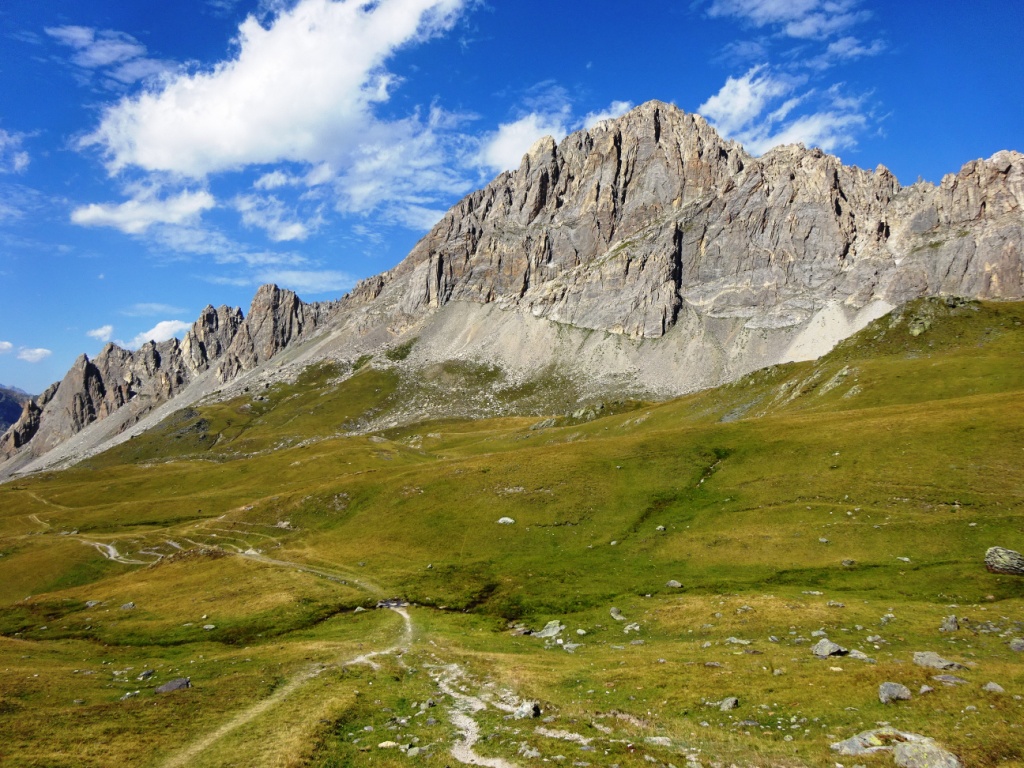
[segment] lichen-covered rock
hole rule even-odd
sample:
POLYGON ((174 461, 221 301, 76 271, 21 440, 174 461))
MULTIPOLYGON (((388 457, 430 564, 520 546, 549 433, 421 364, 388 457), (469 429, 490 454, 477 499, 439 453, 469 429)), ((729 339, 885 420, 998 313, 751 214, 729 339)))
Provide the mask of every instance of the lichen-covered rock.
POLYGON ((988 571, 995 573, 1024 576, 1024 555, 1015 551, 996 546, 988 549, 985 555, 985 564, 988 571))
POLYGON ((901 768, 962 768, 962 763, 957 757, 932 741, 926 741, 897 743, 893 748, 893 756, 895 764, 901 768))
POLYGON ((875 754, 881 752, 891 752, 896 765, 902 768, 962 768, 962 764, 957 757, 943 748, 932 739, 918 734, 900 731, 890 726, 863 732, 848 739, 831 745, 832 751, 845 756, 859 756, 875 754))

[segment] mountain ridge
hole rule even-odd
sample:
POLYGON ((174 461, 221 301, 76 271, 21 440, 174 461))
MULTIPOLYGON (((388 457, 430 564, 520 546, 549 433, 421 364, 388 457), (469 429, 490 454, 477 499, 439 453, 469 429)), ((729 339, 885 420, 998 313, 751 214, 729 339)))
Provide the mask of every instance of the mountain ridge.
POLYGON ((524 380, 555 367, 581 382, 581 392, 668 397, 730 380, 765 365, 818 356, 872 320, 907 300, 930 295, 960 295, 983 299, 1015 299, 1024 296, 1024 155, 1008 150, 968 164, 936 185, 920 183, 904 188, 886 168, 863 171, 817 149, 783 145, 756 159, 735 142, 725 140, 702 118, 655 100, 557 143, 548 136, 531 146, 520 166, 458 201, 395 268, 362 281, 337 302, 305 304, 292 292, 269 286, 260 288, 246 317, 237 309, 207 307, 183 340, 150 344, 133 353, 108 345, 93 362, 81 356, 64 379, 28 404, 20 420, 0 438, 0 477, 6 477, 129 404, 131 414, 118 414, 118 434, 190 389, 192 400, 243 380, 286 350, 293 367, 327 359, 352 361, 417 337, 409 364, 427 366, 448 359, 472 359, 507 368, 524 380))

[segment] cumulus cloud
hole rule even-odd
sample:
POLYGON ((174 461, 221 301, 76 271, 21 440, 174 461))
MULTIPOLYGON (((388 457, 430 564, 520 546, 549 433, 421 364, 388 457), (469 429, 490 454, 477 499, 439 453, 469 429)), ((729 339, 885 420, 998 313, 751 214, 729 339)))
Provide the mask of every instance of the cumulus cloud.
POLYGON ((27 169, 30 163, 30 155, 21 147, 26 134, 10 133, 0 128, 0 173, 22 173, 27 169))
POLYGON ((84 72, 98 72, 122 85, 130 84, 167 72, 171 64, 147 57, 147 48, 131 35, 113 30, 100 30, 91 27, 68 25, 45 28, 46 33, 63 45, 74 49, 70 62, 84 72))
POLYGON ((101 342, 108 342, 112 337, 114 328, 113 325, 108 324, 86 332, 87 336, 101 342))
POLYGON ((77 208, 71 213, 71 219, 74 223, 85 226, 110 226, 128 234, 142 234, 155 224, 186 224, 196 220, 203 212, 215 206, 215 200, 208 191, 185 191, 177 195, 160 199, 151 191, 141 192, 139 197, 119 204, 91 204, 77 208))
MULTIPOLYGON (((254 184, 255 191, 327 185, 339 210, 348 213, 380 212, 395 221, 420 218, 415 209, 447 203, 452 194, 463 194, 472 185, 455 162, 467 138, 451 132, 458 118, 437 107, 383 120, 376 112, 388 100, 401 81, 384 66, 395 52, 450 30, 469 0, 300 0, 294 3, 264 2, 239 25, 233 56, 209 67, 166 74, 137 95, 127 96, 105 110, 96 130, 81 139, 78 146, 99 148, 112 176, 130 169, 171 178, 199 180, 257 165, 290 164, 289 171, 270 168, 254 184)), ((264 229, 274 241, 302 239, 317 223, 316 217, 279 215, 274 202, 251 197, 237 206, 245 224, 264 229)), ((233 2, 212 2, 211 8, 227 11, 233 2)), ((77 31, 68 38, 87 40, 89 36, 77 31)))
POLYGON ((119 345, 129 349, 136 349, 150 341, 159 342, 168 340, 183 333, 191 328, 191 323, 174 320, 164 320, 159 322, 152 328, 138 334, 128 342, 118 342, 119 345))
POLYGON ((52 351, 44 348, 21 348, 17 354, 17 358, 26 362, 33 363, 38 363, 52 355, 52 351))
POLYGON ((13 344, 7 341, 0 341, 0 354, 5 354, 11 352, 13 349, 13 344))
POLYGON ((864 128, 867 122, 861 99, 843 96, 837 85, 822 93, 811 90, 797 92, 803 81, 775 73, 763 65, 751 69, 740 78, 730 77, 720 91, 702 104, 698 109, 724 136, 738 141, 754 154, 761 154, 778 145, 800 143, 830 151, 854 145, 858 131, 864 128), (813 104, 812 110, 795 116, 794 109, 806 104, 813 104))
POLYGON ((383 0, 370 4, 357 0, 301 0, 293 8, 280 12, 267 27, 251 15, 239 27, 236 56, 207 71, 178 74, 154 89, 123 100, 106 111, 98 128, 82 142, 103 149, 112 172, 131 166, 151 171, 167 171, 196 178, 253 164, 291 161, 315 164, 334 158, 347 146, 363 144, 367 129, 376 132, 373 105, 387 100, 397 81, 382 65, 400 47, 450 28, 462 6, 462 0, 383 0))

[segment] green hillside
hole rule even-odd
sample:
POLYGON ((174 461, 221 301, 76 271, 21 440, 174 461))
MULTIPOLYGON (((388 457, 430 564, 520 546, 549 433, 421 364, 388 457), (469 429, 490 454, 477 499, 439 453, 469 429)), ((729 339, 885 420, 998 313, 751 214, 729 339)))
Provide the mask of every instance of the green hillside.
POLYGON ((245 398, 183 410, 150 432, 66 471, 19 479, 0 486, 0 757, 13 765, 455 765, 460 722, 450 709, 468 695, 482 700, 476 754, 526 766, 546 759, 594 765, 892 765, 889 754, 837 758, 828 745, 884 723, 933 738, 969 766, 1024 766, 1024 654, 1010 650, 1009 640, 1024 636, 1024 579, 988 573, 981 562, 988 546, 1024 550, 1024 305, 927 299, 879 320, 820 360, 758 371, 733 384, 664 403, 576 403, 570 386, 554 377, 501 395, 531 413, 542 395, 559 413, 474 421, 431 421, 369 434, 361 426, 455 382, 462 398, 493 396, 501 371, 455 363, 421 378, 383 358, 351 371, 328 364, 245 398), (911 660, 915 651, 932 651, 965 664, 962 685, 944 686, 911 660), (809 650, 821 633, 872 658, 816 658, 809 650), (877 687, 886 680, 908 685, 912 700, 881 705, 877 687), (409 600, 410 629, 394 611, 372 609, 382 597, 409 600), (506 717, 521 698, 539 702, 542 719, 506 717), (521 634, 554 620, 566 625, 557 641, 521 634), (156 695, 157 685, 187 675, 192 689, 156 695), (960 616, 960 631, 939 632, 943 616, 960 616), (706 703, 732 696, 740 706, 727 712, 706 703), (369 664, 345 662, 387 648, 369 664), (1005 693, 981 690, 993 680, 1005 693))

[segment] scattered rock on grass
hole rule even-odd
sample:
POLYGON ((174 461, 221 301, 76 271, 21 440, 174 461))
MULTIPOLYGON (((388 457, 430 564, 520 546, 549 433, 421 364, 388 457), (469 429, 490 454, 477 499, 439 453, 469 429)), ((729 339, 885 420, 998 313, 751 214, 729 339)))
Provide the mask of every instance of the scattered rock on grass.
POLYGON ((670 588, 677 589, 682 587, 682 584, 678 581, 674 579, 667 581, 665 587, 670 588))
POLYGON ((610 614, 614 620, 619 621, 625 621, 626 617, 622 613, 619 608, 613 606, 610 610, 610 614))
POLYGON ((1014 575, 1024 575, 1024 554, 997 546, 989 548, 986 552, 984 560, 987 570, 994 573, 1014 575))
POLYGON ((918 734, 903 732, 891 727, 888 726, 860 733, 846 740, 831 744, 831 750, 841 755, 852 756, 870 755, 885 751, 891 751, 897 766, 901 768, 962 768, 962 764, 956 756, 939 746, 934 740, 918 734))
POLYGON ((968 681, 962 678, 953 675, 945 674, 932 676, 932 679, 940 682, 947 686, 951 686, 967 684, 968 681))
POLYGON ((121 610, 126 611, 135 610, 136 606, 134 602, 129 602, 124 604, 120 608, 121 610))
POLYGON ((729 711, 739 707, 739 701, 737 697, 727 697, 720 702, 719 707, 720 711, 729 711))
POLYGON ((541 716, 541 710, 538 703, 533 701, 524 701, 514 710, 512 715, 514 719, 537 718, 541 716))
POLYGON ((171 680, 155 689, 155 693, 166 693, 191 688, 190 678, 177 678, 171 680))
POLYGON ((962 768, 962 764, 958 758, 933 742, 903 742, 895 745, 893 749, 894 763, 901 768, 962 768))
POLYGON ((1009 646, 1011 650, 1018 652, 1024 652, 1024 638, 1015 638, 1010 641, 1009 646))
POLYGON ((557 620, 552 620, 547 623, 543 629, 533 634, 534 637, 543 639, 555 637, 564 630, 565 627, 557 620))
POLYGON ((503 525, 511 525, 515 524, 515 520, 511 517, 503 516, 497 520, 497 523, 503 525))
POLYGON ((913 655, 913 660, 916 665, 924 667, 942 670, 962 670, 968 668, 961 664, 944 659, 934 652, 929 651, 927 652, 915 652, 913 655))
POLYGON ((901 684, 892 682, 884 682, 879 687, 879 700, 884 704, 888 704, 895 701, 911 699, 911 692, 907 687, 901 684))
POLYGON ((944 632, 955 632, 960 630, 958 619, 954 614, 950 616, 944 617, 939 631, 944 632))
POLYGON ((989 682, 983 686, 983 690, 994 693, 1004 693, 1005 689, 997 683, 993 682, 989 682))
POLYGON ((820 658, 827 658, 833 656, 842 656, 848 654, 848 650, 831 641, 826 638, 823 638, 811 648, 811 652, 816 656, 820 658))

